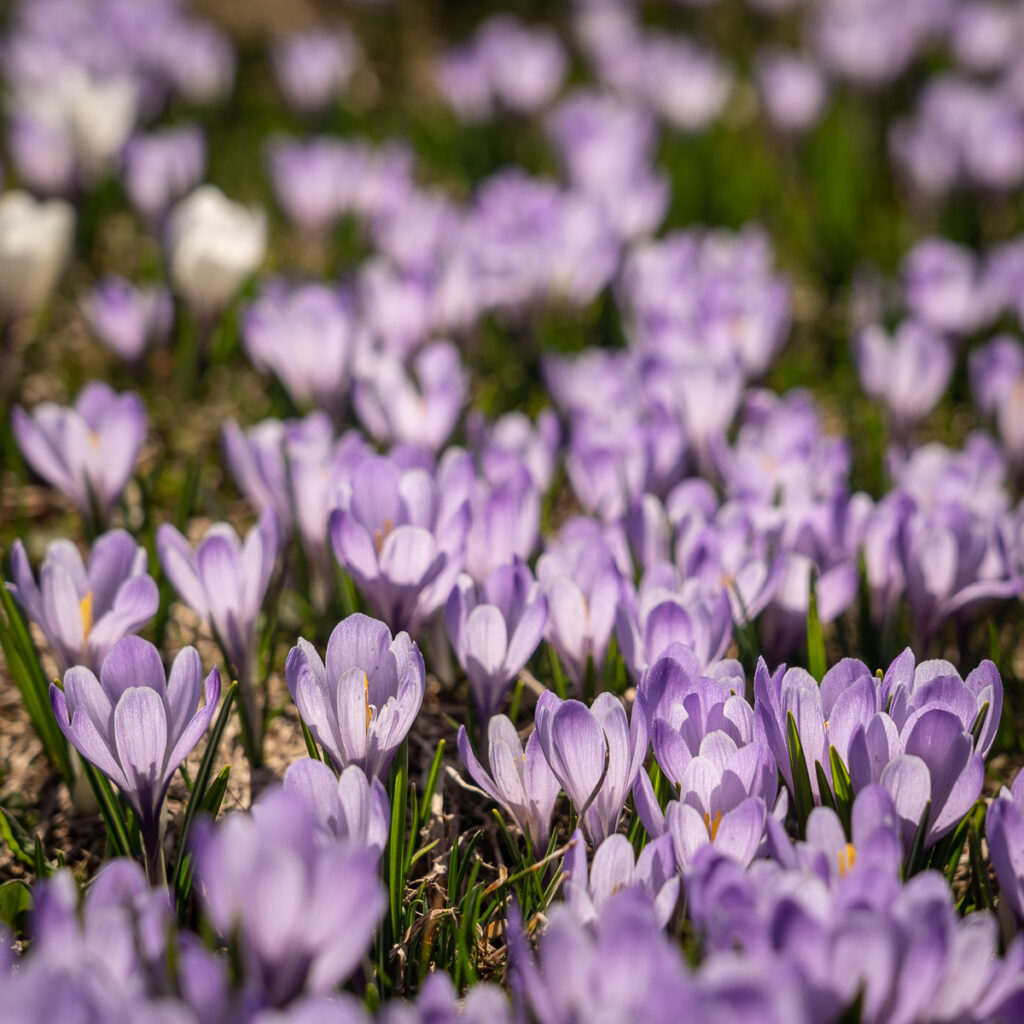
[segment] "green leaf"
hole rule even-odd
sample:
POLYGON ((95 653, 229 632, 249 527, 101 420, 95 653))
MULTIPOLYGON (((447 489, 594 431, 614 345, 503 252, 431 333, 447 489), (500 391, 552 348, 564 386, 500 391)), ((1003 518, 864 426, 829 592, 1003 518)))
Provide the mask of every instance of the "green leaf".
POLYGON ((404 741, 395 764, 391 800, 391 818, 387 857, 390 916, 392 936, 400 935, 401 914, 405 893, 405 882, 404 873, 401 869, 404 864, 407 802, 408 750, 407 741, 404 741))
POLYGON ((987 700, 979 710, 973 722, 970 730, 973 742, 976 748, 990 708, 990 704, 987 700))
POLYGON ((216 818, 219 813, 227 788, 231 770, 231 764, 225 766, 209 786, 203 799, 200 808, 202 813, 212 818, 216 818))
POLYGON ((74 784, 74 773, 67 743, 52 711, 49 698, 49 683, 44 673, 36 650, 24 620, 5 582, 0 578, 0 605, 4 613, 0 617, 0 644, 12 678, 19 691, 27 713, 49 759, 59 770, 70 790, 74 784))
POLYGON ((26 917, 33 905, 32 892, 26 883, 18 879, 14 879, 0 884, 0 921, 17 934, 23 933, 26 917))
POLYGON ((793 794, 795 807, 802 831, 814 804, 813 795, 805 757, 792 711, 787 711, 787 744, 794 790, 793 794))
POLYGON ((814 764, 819 793, 822 806, 827 806, 838 813, 838 809, 836 803, 827 775, 823 767, 819 761, 815 761, 814 764))
POLYGON ((417 827, 417 831, 425 827, 429 819, 432 800, 436 790, 446 744, 445 740, 441 739, 436 750, 427 779, 427 783, 420 803, 417 827))
MULTIPOLYGON (((208 738, 206 747, 198 768, 184 816, 178 844, 179 853, 175 884, 177 905, 180 913, 188 899, 192 875, 191 858, 188 851, 188 839, 197 809, 202 808, 206 797, 215 758, 237 694, 238 684, 235 680, 227 689, 221 707, 208 738)), ((225 789, 227 766, 216 779, 225 776, 225 789)))
POLYGON ((0 807, 0 836, 14 857, 23 864, 29 867, 34 867, 34 853, 32 841, 20 824, 5 808, 0 807))
POLYGON ((820 683, 827 670, 826 652, 823 632, 818 612, 815 583, 812 579, 810 589, 807 628, 808 667, 811 675, 820 683))
POLYGON ((132 856, 132 847, 129 838, 130 827, 123 814, 121 808, 106 776, 85 759, 79 755, 82 770, 95 796, 107 829, 108 837, 116 856, 132 856))
POLYGON ((926 804, 913 839, 910 853, 907 860, 906 877, 913 875, 921 864, 924 840, 927 831, 931 808, 930 799, 926 804))
POLYGON ((847 769, 840 755, 834 747, 830 745, 829 755, 832 772, 833 790, 835 797, 836 808, 848 837, 851 837, 852 806, 854 798, 851 780, 847 769))

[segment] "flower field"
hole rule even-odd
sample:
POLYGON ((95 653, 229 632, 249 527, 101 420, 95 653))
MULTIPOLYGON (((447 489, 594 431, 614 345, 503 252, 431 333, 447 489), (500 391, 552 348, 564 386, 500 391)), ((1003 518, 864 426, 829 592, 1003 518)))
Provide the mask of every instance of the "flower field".
POLYGON ((14 0, 0 10, 0 1012, 4 1024, 635 1024, 991 1024, 1024 1022, 1024 3, 1019 0, 586 0, 454 5, 435 0, 14 0))

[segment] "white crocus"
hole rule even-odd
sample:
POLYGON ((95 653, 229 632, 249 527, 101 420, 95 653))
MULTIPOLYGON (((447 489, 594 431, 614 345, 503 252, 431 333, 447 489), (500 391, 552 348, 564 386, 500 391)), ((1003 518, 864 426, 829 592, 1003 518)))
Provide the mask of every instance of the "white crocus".
POLYGON ((72 207, 63 200, 38 201, 26 192, 14 190, 0 196, 0 321, 8 321, 18 316, 33 312, 45 302, 54 288, 67 260, 73 239, 74 215, 72 207))
POLYGON ((170 275, 174 288, 199 315, 214 315, 227 306, 246 280, 262 263, 266 246, 266 222, 263 210, 232 202, 215 186, 205 185, 195 190, 175 207, 169 218, 167 240, 170 275))

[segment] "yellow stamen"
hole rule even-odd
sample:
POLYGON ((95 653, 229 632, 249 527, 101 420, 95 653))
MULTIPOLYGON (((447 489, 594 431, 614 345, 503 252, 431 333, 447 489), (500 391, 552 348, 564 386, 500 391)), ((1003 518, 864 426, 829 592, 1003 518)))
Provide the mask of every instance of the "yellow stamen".
POLYGON ((368 695, 368 677, 364 672, 364 699, 366 715, 366 731, 368 732, 372 719, 373 710, 369 702, 368 695))
POLYGON ((93 430, 89 432, 89 441, 91 446, 95 449, 99 449, 101 444, 100 434, 97 431, 93 430))
POLYGON ((379 556, 382 550, 383 544, 386 539, 394 529, 394 522, 389 518, 385 518, 382 529, 375 529, 373 532, 373 539, 376 552, 379 556))
POLYGON ((712 842, 716 837, 722 818, 722 813, 720 810, 715 813, 713 820, 707 812, 704 816, 705 824, 712 842))
POLYGON ((88 591, 80 602, 80 610, 83 627, 84 640, 88 638, 93 625, 93 591, 88 591))
POLYGON ((847 843, 843 849, 838 852, 838 863, 840 878, 845 877, 848 872, 853 868, 856 857, 856 851, 853 843, 847 843))

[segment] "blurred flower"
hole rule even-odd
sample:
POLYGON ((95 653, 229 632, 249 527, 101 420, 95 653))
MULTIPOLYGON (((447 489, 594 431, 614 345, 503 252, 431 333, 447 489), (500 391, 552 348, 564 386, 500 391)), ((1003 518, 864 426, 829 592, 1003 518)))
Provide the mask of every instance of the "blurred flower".
POLYGON ((99 681, 90 669, 78 665, 65 672, 63 690, 54 683, 50 686, 51 704, 61 730, 80 753, 104 772, 115 784, 136 815, 144 841, 151 882, 156 883, 162 833, 161 809, 166 791, 175 772, 207 730, 220 697, 220 676, 215 667, 202 682, 202 665, 196 649, 187 646, 177 654, 168 678, 156 647, 143 639, 129 635, 118 642, 103 661, 99 681), (196 711, 201 692, 205 699, 204 707, 196 711))
POLYGON ((827 98, 827 84, 817 64, 802 55, 766 47, 757 54, 755 71, 761 99, 769 119, 776 128, 786 132, 800 133, 809 129, 820 117, 827 98))
POLYGON ((73 500, 85 518, 98 527, 108 522, 112 506, 117 502, 133 470, 146 434, 146 414, 142 401, 135 392, 116 393, 106 383, 94 381, 84 387, 71 407, 62 407, 48 401, 37 405, 30 416, 18 405, 12 411, 12 425, 15 437, 25 459, 38 474, 73 500))
POLYGON ((279 87, 289 105, 302 112, 315 112, 327 106, 348 83, 358 63, 360 55, 356 39, 349 30, 343 27, 335 27, 331 31, 320 28, 293 34, 275 43, 271 52, 273 70, 279 87))
POLYGON ((141 359, 149 345, 166 339, 173 317, 173 306, 169 293, 162 286, 137 287, 126 279, 108 275, 82 299, 81 306, 91 331, 107 347, 126 362, 135 363, 141 359))
POLYGON ((998 881, 1001 900, 1020 921, 1024 921, 1024 771, 1019 771, 1012 785, 1008 790, 1004 785, 996 798, 992 800, 987 809, 985 831, 990 858, 998 881))
POLYGON ((147 553, 124 530, 112 530, 96 538, 85 565, 77 547, 70 540, 57 540, 48 545, 37 587, 22 541, 16 539, 11 550, 11 569, 14 580, 9 589, 42 631, 62 673, 77 664, 98 672, 107 654, 122 637, 139 629, 158 612, 159 597, 156 585, 147 572, 147 553))
POLYGON ((197 125, 188 124, 163 129, 147 135, 137 134, 128 141, 122 155, 123 176, 126 191, 133 205, 151 225, 157 224, 170 207, 202 180, 206 165, 206 142, 202 129, 197 125))
POLYGON ((415 635, 425 626, 432 615, 444 605, 465 560, 465 540, 469 525, 469 506, 464 497, 445 486, 445 480, 421 468, 403 469, 392 459, 377 457, 362 460, 351 476, 351 494, 344 506, 331 513, 329 531, 335 556, 373 607, 393 629, 406 629, 415 635))
POLYGON ((221 824, 200 829, 194 844, 196 884, 207 917, 222 940, 236 947, 243 978, 265 1004, 280 1008, 301 994, 328 995, 354 972, 371 943, 377 925, 386 907, 386 894, 377 876, 377 853, 372 849, 317 843, 317 822, 302 797, 278 787, 264 795, 249 814, 232 814, 221 824))
POLYGON ((352 388, 352 402, 357 416, 370 435, 378 441, 387 444, 405 443, 421 445, 434 451, 439 450, 450 435, 462 411, 466 397, 467 378, 456 347, 448 341, 438 341, 425 346, 411 361, 411 374, 400 360, 388 353, 365 351, 356 363, 352 388))
POLYGON ((175 288, 199 316, 208 317, 218 314, 229 304, 245 281, 262 264, 266 245, 266 225, 263 210, 251 209, 230 201, 216 187, 205 185, 197 189, 173 208, 168 219, 167 244, 170 277, 175 288))
POLYGON ((407 633, 398 633, 394 638, 385 624, 360 613, 348 617, 335 627, 328 642, 325 665, 311 644, 301 638, 287 658, 286 675, 289 689, 305 724, 339 769, 355 763, 369 776, 386 777, 393 758, 419 712, 425 690, 425 669, 422 655, 407 633))
POLYGON ((74 213, 71 207, 61 200, 38 201, 22 191, 9 191, 0 196, 0 324, 6 324, 16 317, 36 311, 47 299, 55 287, 70 253, 73 237, 74 213))
POLYGON ((859 374, 866 394, 882 402, 893 419, 898 433, 902 435, 932 410, 945 393, 954 369, 953 352, 948 342, 938 333, 913 321, 904 321, 890 339, 883 328, 873 325, 864 329, 857 339, 856 350, 859 374))
POLYGON ((352 303, 343 293, 318 283, 301 284, 291 288, 279 278, 265 285, 260 297, 245 310, 242 327, 243 345, 256 368, 273 372, 283 384, 295 404, 301 407, 315 404, 329 412, 338 413, 344 401, 350 369, 361 341, 358 323, 352 303))

